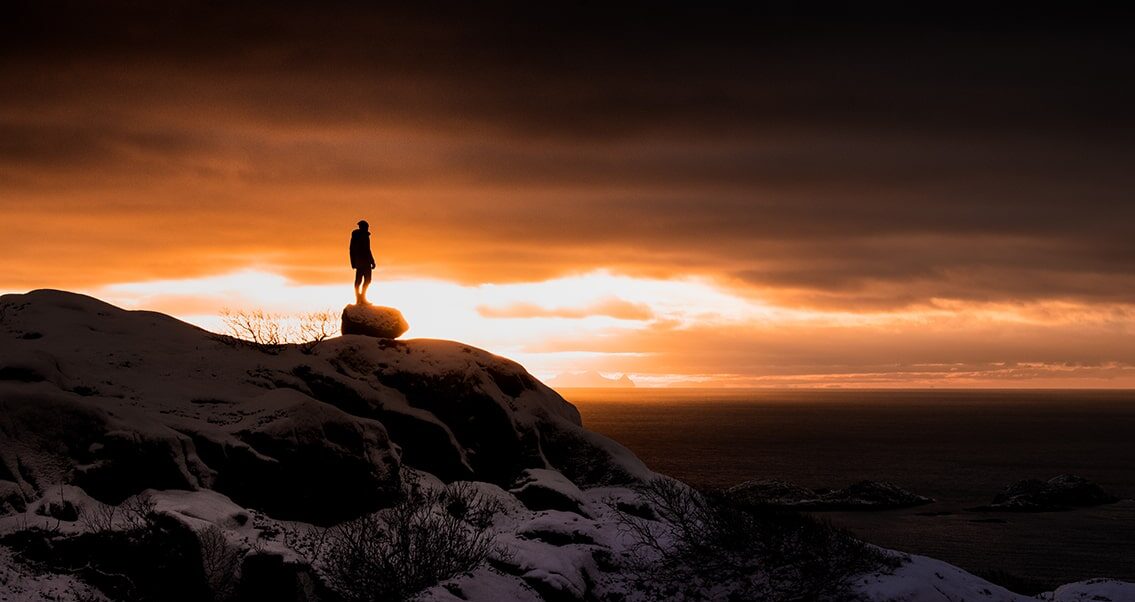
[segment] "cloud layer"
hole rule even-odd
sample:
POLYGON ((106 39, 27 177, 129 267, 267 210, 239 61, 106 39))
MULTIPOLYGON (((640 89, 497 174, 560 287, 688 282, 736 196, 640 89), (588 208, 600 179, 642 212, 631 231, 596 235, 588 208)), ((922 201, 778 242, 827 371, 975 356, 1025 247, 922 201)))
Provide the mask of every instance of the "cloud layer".
MULTIPOLYGON (((604 269, 644 278, 705 277, 741 296, 790 308, 866 314, 919 310, 946 305, 1069 303, 1090 309, 1135 305, 1135 210, 1134 86, 1126 73, 1135 53, 1116 15, 1024 15, 983 11, 979 22, 962 14, 836 13, 819 18, 790 12, 658 3, 617 7, 441 6, 381 10, 345 3, 314 8, 184 2, 160 5, 18 2, 0 28, 0 206, 5 232, 0 244, 0 289, 96 287, 107 283, 207 276, 255 266, 315 285, 348 279, 345 236, 359 217, 374 223, 377 255, 386 277, 436 277, 466 284, 528 282, 604 269)), ((634 320, 656 319, 652 308, 611 302, 601 306, 508 303, 480 308, 485 319, 597 315, 634 320)), ((678 345, 649 330, 619 339, 628 345, 678 345)), ((1030 344, 1057 346, 1058 337, 1038 335, 1030 344)), ((1102 337, 1129 336, 1129 320, 1102 337)), ((988 331, 966 331, 973 349, 988 331)), ((740 349, 768 334, 748 331, 740 349)))
POLYGON ((979 29, 955 18, 939 26, 913 19, 809 18, 672 7, 604 12, 540 9, 371 12, 348 4, 321 11, 184 3, 168 9, 25 6, 7 26, 0 111, 1 208, 15 226, 2 250, 18 264, 10 286, 35 281, 45 253, 84 267, 83 279, 184 269, 209 270, 258 258, 315 278, 334 262, 321 254, 359 214, 369 215, 387 234, 384 252, 398 267, 470 280, 531 279, 602 264, 640 273, 704 272, 805 303, 904 304, 933 297, 997 299, 1063 297, 1130 300, 1135 263, 1131 129, 1132 86, 1118 74, 1132 54, 1118 34, 1089 21, 1053 31, 1044 19, 1013 24, 993 19, 979 29))

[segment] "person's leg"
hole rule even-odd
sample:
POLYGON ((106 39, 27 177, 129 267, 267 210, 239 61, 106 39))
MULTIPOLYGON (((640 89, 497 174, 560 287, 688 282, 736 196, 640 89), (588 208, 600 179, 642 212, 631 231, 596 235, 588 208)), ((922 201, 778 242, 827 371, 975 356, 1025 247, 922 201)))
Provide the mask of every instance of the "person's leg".
POLYGON ((367 303, 366 298, 366 292, 371 282, 372 278, 372 270, 367 270, 362 272, 362 284, 361 289, 359 293, 359 298, 363 303, 367 303))
POLYGON ((361 300, 362 297, 359 288, 364 279, 364 271, 360 269, 356 269, 356 273, 354 283, 354 292, 355 292, 357 301, 361 300))

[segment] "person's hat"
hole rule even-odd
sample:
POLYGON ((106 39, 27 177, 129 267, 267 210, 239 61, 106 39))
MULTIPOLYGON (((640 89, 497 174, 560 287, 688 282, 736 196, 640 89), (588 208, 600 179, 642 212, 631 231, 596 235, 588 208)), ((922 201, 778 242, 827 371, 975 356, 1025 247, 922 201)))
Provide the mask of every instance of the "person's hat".
POLYGON ((360 220, 357 224, 360 228, 364 228, 369 226, 368 222, 365 220, 360 220))

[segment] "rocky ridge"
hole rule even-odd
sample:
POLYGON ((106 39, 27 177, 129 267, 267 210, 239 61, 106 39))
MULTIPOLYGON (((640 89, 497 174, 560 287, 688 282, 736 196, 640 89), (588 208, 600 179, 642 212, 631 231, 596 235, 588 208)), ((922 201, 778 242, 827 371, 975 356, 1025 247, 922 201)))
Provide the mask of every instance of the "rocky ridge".
POLYGON ((125 311, 88 297, 51 290, 3 297, 3 346, 0 350, 0 489, 6 510, 21 510, 54 483, 74 484, 101 502, 117 503, 145 489, 215 490, 241 504, 279 518, 331 523, 382 507, 399 488, 399 469, 404 465, 448 480, 475 479, 507 486, 527 468, 555 468, 593 485, 625 481, 646 469, 618 444, 582 429, 577 410, 515 363, 467 345, 439 340, 396 341, 349 335, 326 341, 307 353, 293 345, 276 354, 263 353, 160 314, 125 311), (582 446, 610 469, 599 473, 574 465, 573 446, 582 446))

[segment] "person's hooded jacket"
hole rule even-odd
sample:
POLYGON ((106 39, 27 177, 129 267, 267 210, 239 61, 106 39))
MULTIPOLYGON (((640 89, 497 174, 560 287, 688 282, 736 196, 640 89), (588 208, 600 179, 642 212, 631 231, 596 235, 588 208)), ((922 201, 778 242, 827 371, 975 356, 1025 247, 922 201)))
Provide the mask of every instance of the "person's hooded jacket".
POLYGON ((370 243, 370 232, 361 229, 357 229, 352 232, 350 244, 350 255, 351 265, 353 269, 362 270, 370 270, 376 263, 371 250, 370 243))

